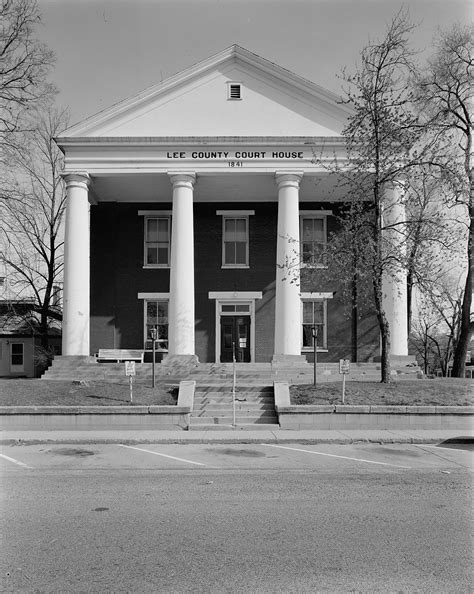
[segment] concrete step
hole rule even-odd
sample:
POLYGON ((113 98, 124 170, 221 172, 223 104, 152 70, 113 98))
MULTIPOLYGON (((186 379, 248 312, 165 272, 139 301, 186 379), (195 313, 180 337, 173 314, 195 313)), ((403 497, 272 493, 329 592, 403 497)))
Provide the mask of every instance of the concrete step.
POLYGON ((201 424, 195 425, 191 424, 188 428, 189 431, 221 431, 225 430, 232 431, 244 431, 267 430, 271 431, 280 429, 279 425, 276 421, 273 423, 254 423, 256 424, 239 423, 233 426, 231 422, 227 424, 208 424, 210 425, 201 424))
MULTIPOLYGON (((233 399, 232 394, 228 393, 208 393, 204 394, 195 394, 194 402, 204 403, 213 402, 227 402, 232 403, 233 399)), ((272 403, 274 402, 274 398, 273 394, 267 396, 263 396, 248 394, 244 394, 240 395, 235 395, 235 402, 259 402, 272 403)))
MULTIPOLYGON (((235 394, 235 399, 241 401, 258 401, 262 400, 273 401, 273 392, 265 392, 261 393, 253 392, 241 392, 235 394)), ((212 391, 206 392, 196 391, 194 396, 195 400, 227 400, 232 401, 232 393, 223 391, 218 392, 212 391)))
MULTIPOLYGON (((224 416, 214 416, 198 417, 192 416, 190 426, 220 425, 232 425, 233 419, 233 415, 228 415, 224 416)), ((243 424, 250 425, 256 424, 261 425, 262 423, 269 424, 276 424, 278 419, 274 416, 269 415, 265 416, 260 416, 248 417, 236 416, 236 424, 243 424)))
MULTIPOLYGON (((192 416, 218 416, 228 414, 232 414, 233 408, 227 404, 219 405, 214 404, 203 408, 193 407, 192 416)), ((236 406, 235 410, 237 415, 253 415, 251 416, 267 414, 275 415, 275 410, 274 406, 268 405, 264 405, 262 406, 236 406)))

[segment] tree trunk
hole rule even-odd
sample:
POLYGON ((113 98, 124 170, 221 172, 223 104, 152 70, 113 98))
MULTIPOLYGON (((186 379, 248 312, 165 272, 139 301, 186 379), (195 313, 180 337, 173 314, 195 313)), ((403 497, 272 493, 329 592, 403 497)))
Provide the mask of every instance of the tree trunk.
POLYGON ((351 359, 354 363, 358 361, 358 294, 357 275, 355 271, 352 278, 351 287, 351 355, 351 359))
POLYGON ((471 340, 474 324, 474 323, 470 321, 470 314, 472 299, 472 264, 468 271, 465 286, 461 314, 461 328, 454 355, 452 374, 453 377, 464 377, 467 353, 471 340))
POLYGON ((390 331, 388 321, 386 320, 384 312, 382 312, 380 317, 381 341, 381 383, 391 383, 391 371, 390 348, 390 331))
POLYGON ((390 343, 390 327, 383 308, 382 301, 382 280, 380 271, 374 270, 373 284, 375 305, 378 319, 381 338, 381 383, 391 383, 391 376, 390 343))
POLYGON ((411 330, 412 306, 412 301, 413 277, 413 273, 410 267, 407 274, 407 334, 409 338, 411 330))
POLYGON ((469 127, 467 131, 467 143, 465 151, 465 157, 464 166, 469 185, 469 190, 468 213, 470 221, 467 250, 467 271, 461 313, 461 330, 454 354, 453 367, 452 373, 453 377, 464 377, 467 352, 469 347, 474 328, 474 321, 471 322, 471 310, 473 286, 474 264, 474 187, 473 173, 471 165, 472 141, 471 128, 469 127))

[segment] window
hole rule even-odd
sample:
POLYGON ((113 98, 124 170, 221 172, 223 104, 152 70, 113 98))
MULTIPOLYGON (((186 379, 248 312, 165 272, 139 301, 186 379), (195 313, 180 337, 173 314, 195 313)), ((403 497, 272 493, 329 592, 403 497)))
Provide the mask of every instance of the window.
POLYGON ((24 363, 24 343, 11 343, 11 365, 13 366, 22 367, 24 363))
POLYGON ((313 339, 312 330, 314 326, 317 331, 317 345, 318 349, 327 349, 326 312, 326 300, 315 300, 311 301, 302 301, 302 346, 303 350, 313 350, 313 339))
POLYGON ((322 267, 326 266, 326 262, 325 253, 327 240, 326 217, 306 215, 302 215, 300 221, 301 226, 300 233, 300 244, 302 266, 309 267, 322 267))
POLYGON ((250 304, 221 304, 221 314, 250 314, 250 304))
POLYGON ((157 333, 157 340, 155 347, 159 350, 168 351, 168 308, 169 302, 166 300, 145 300, 145 326, 144 330, 145 334, 144 341, 145 345, 145 349, 150 350, 153 348, 151 337, 151 330, 156 327, 157 333))
POLYGON ((248 267, 249 258, 248 257, 248 217, 233 217, 223 216, 223 266, 235 268, 242 267, 248 267))
POLYGON ((145 266, 154 267, 169 267, 170 263, 170 217, 162 217, 146 216, 144 220, 145 222, 145 233, 144 262, 145 266))
POLYGON ((241 83, 235 82, 229 82, 227 83, 228 87, 228 99, 231 100, 241 100, 241 83))

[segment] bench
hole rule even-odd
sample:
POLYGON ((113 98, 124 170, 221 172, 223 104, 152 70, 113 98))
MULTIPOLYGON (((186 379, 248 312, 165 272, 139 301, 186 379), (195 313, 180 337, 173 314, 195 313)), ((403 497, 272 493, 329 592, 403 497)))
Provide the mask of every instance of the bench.
POLYGON ((100 349, 96 357, 97 362, 106 361, 118 362, 129 361, 133 361, 143 363, 144 355, 144 351, 140 350, 120 349, 100 349))
MULTIPOLYGON (((470 365, 468 363, 465 367, 465 378, 472 379, 474 379, 474 365, 470 365)), ((452 365, 449 365, 447 371, 447 377, 451 377, 452 375, 452 365)), ((436 368, 436 376, 438 377, 442 377, 442 370, 438 368, 437 370, 436 368)))

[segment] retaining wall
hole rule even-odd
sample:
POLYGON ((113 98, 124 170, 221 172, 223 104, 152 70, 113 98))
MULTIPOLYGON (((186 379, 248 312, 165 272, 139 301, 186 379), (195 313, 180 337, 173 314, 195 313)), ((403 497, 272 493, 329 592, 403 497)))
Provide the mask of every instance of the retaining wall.
POLYGON ((105 406, 0 406, 0 430, 17 430, 21 431, 36 430, 108 430, 131 430, 135 429, 139 430, 187 429, 189 425, 193 402, 195 386, 195 381, 180 381, 177 405, 160 406, 156 405, 105 406))
POLYGON ((290 405, 289 383, 285 382, 275 382, 275 407, 277 411, 281 429, 296 430, 303 430, 318 429, 322 430, 341 429, 353 430, 362 429, 420 429, 424 430, 437 429, 449 429, 470 430, 474 429, 474 406, 410 406, 320 405, 290 405))

